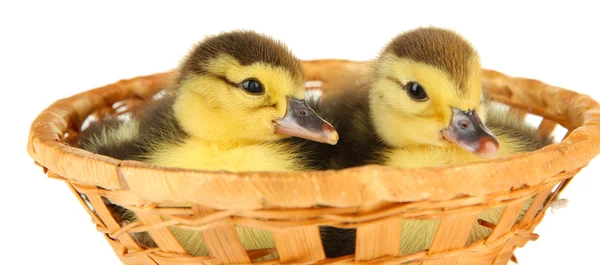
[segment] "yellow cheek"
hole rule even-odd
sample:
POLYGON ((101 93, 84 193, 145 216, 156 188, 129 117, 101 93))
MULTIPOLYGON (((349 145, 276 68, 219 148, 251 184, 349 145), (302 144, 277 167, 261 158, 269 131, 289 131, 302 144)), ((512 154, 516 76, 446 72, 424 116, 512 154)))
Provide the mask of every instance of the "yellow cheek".
POLYGON ((451 107, 445 104, 437 104, 439 105, 435 105, 435 116, 434 116, 437 122, 439 122, 442 126, 447 127, 450 123, 453 114, 451 110, 451 107))
POLYGON ((287 112, 288 102, 287 104, 287 99, 283 98, 282 99, 281 98, 276 106, 277 107, 273 109, 274 112, 277 117, 283 117, 287 112))
POLYGON ((380 80, 375 84, 372 97, 376 97, 377 104, 381 104, 382 108, 398 114, 416 114, 424 112, 429 108, 430 104, 429 102, 416 102, 408 97, 406 91, 393 81, 385 80, 380 80))

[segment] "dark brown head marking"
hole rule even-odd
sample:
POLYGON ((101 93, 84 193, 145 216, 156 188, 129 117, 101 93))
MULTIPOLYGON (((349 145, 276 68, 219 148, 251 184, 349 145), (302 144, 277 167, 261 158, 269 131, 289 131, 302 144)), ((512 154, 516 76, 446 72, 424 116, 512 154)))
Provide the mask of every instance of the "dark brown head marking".
POLYGON ((412 30, 400 35, 393 39, 383 51, 384 54, 391 53, 401 58, 406 58, 414 61, 428 64, 436 67, 448 73, 457 84, 459 90, 464 91, 469 77, 469 61, 476 52, 470 43, 457 34, 449 30, 432 27, 425 27, 412 30))
POLYGON ((208 37, 193 48, 185 60, 182 64, 180 70, 182 79, 190 73, 201 74, 207 74, 206 66, 209 61, 223 55, 229 55, 236 59, 242 65, 248 65, 259 62, 265 63, 286 69, 296 78, 303 80, 303 69, 300 62, 288 49, 286 45, 267 36, 251 31, 232 31, 213 36, 208 37))

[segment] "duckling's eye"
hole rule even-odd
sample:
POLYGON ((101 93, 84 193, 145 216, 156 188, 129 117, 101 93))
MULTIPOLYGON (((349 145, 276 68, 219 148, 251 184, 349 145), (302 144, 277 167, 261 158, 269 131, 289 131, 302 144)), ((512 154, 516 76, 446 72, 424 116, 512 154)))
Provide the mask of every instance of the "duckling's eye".
POLYGON ((264 92, 264 88, 260 82, 254 79, 247 79, 242 82, 242 88, 249 93, 258 95, 259 94, 263 94, 264 92))
POLYGON ((428 97, 423 87, 419 84, 415 82, 408 82, 405 87, 406 91, 410 98, 416 101, 425 101, 429 98, 428 97))

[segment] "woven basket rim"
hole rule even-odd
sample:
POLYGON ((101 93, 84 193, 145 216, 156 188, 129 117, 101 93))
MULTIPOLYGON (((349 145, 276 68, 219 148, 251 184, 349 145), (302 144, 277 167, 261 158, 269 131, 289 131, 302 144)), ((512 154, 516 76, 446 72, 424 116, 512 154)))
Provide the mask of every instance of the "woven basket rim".
MULTIPOLYGON (((59 100, 47 107, 32 123, 27 146, 29 154, 38 164, 61 176, 82 184, 95 185, 108 189, 129 190, 141 198, 156 202, 192 202, 215 208, 257 209, 264 207, 266 196, 271 207, 304 207, 317 204, 333 205, 337 207, 357 206, 367 202, 390 201, 445 200, 463 196, 479 196, 539 184, 550 176, 584 167, 600 152, 600 105, 589 96, 527 78, 510 77, 487 68, 484 72, 484 85, 511 86, 529 97, 542 95, 554 100, 559 100, 563 104, 553 106, 554 111, 570 117, 566 123, 573 123, 573 131, 562 141, 533 152, 463 165, 453 165, 435 168, 406 169, 380 165, 370 165, 339 170, 292 172, 243 172, 209 171, 158 167, 135 161, 123 161, 85 151, 62 142, 62 136, 74 119, 80 119, 90 113, 83 113, 81 105, 114 102, 113 98, 123 98, 132 93, 141 96, 148 96, 135 89, 151 82, 155 86, 164 85, 161 80, 168 79, 174 72, 168 72, 126 79, 59 100), (298 186, 314 186, 314 193, 302 195, 295 199, 276 199, 267 195, 270 188, 294 190, 298 186), (222 185, 253 190, 240 195, 239 199, 219 197, 220 190, 215 188, 222 185), (343 192, 335 188, 340 181, 348 182, 361 193, 361 198, 346 198, 343 192), (535 84, 535 87, 517 88, 520 83, 535 84), (503 178, 508 175, 517 177, 503 178), (178 187, 177 192, 171 187, 178 187)), ((303 61, 307 64, 329 61, 342 61, 359 64, 365 62, 332 59, 303 61)))

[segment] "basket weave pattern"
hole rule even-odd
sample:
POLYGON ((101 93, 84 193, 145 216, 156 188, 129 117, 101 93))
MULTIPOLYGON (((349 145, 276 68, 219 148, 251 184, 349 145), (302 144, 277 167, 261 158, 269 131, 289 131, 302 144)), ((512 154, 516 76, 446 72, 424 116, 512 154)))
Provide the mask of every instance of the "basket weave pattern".
MULTIPOLYGON (((291 263, 318 264, 342 263, 405 264, 507 264, 515 249, 538 237, 532 231, 542 219, 549 203, 560 194, 575 174, 600 152, 600 108, 597 102, 587 96, 529 79, 513 78, 492 70, 484 70, 484 87, 494 100, 511 105, 516 112, 530 113, 545 117, 537 129, 540 134, 549 135, 559 123, 569 131, 564 140, 535 152, 467 165, 420 169, 404 169, 373 165, 336 171, 272 173, 268 172, 229 173, 160 168, 133 161, 122 161, 90 153, 69 145, 75 139, 84 120, 92 113, 114 113, 113 103, 126 100, 135 104, 148 100, 157 92, 170 84, 174 73, 165 73, 125 80, 57 101, 38 116, 32 125, 28 145, 28 152, 50 177, 62 180, 67 183, 124 264, 249 264, 255 259, 276 251, 280 259, 259 262, 263 264, 291 263), (439 219, 440 223, 430 249, 407 255, 399 252, 402 218, 439 219), (356 254, 335 259, 325 259, 317 226, 333 226, 343 228, 357 228, 356 254), (189 255, 168 229, 174 226, 201 231, 211 256, 197 257, 189 255), (234 227, 239 226, 272 231, 277 249, 244 250, 234 227), (103 197, 136 213, 138 221, 122 228, 103 203, 103 197), (477 220, 475 215, 487 208, 506 206, 497 225, 477 220), (484 240, 465 246, 469 234, 474 224, 489 227, 493 232, 484 240), (158 248, 147 249, 136 244, 129 233, 148 231, 158 248), (534 195, 534 199, 522 219, 515 223, 524 201, 534 195), (191 204, 187 207, 169 207, 173 204, 191 204), (89 204, 84 201, 80 194, 87 196, 89 204), (314 205, 327 205, 320 209, 314 205)), ((308 80, 321 81, 320 89, 332 94, 357 85, 369 71, 370 62, 357 62, 338 60, 303 61, 308 80)))

